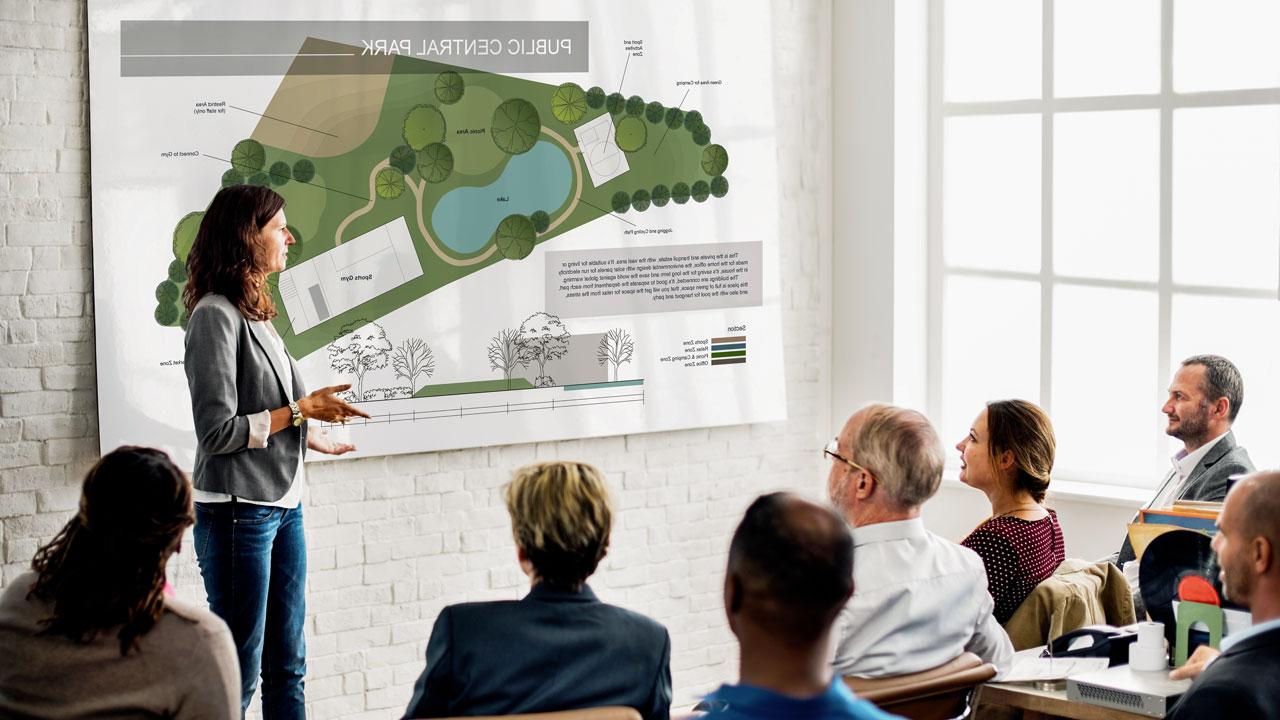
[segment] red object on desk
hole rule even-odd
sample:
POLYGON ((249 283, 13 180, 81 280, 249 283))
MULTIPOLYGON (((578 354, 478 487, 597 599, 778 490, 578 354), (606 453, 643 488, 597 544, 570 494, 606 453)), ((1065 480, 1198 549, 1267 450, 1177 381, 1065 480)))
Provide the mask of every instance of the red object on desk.
POLYGON ((1177 592, 1179 600, 1217 606, 1221 605, 1220 598, 1211 583, 1206 579, 1199 576, 1189 575, 1181 579, 1178 584, 1177 592))

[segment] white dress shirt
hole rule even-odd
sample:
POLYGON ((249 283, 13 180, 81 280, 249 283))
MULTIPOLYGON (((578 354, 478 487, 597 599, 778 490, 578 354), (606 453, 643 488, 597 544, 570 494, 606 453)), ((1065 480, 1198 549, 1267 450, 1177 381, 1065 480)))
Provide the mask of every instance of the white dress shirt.
POLYGON ((1174 501, 1181 496, 1181 492, 1192 472, 1200 462, 1231 430, 1228 430, 1191 453, 1181 450, 1171 458, 1173 470, 1150 503, 1145 507, 1156 509, 1166 509, 1172 506, 1174 501))
MULTIPOLYGON (((304 464, 300 459, 292 483, 284 496, 274 501, 258 501, 235 497, 237 501, 251 504, 287 508, 297 507, 301 501, 305 483, 304 464)), ((268 447, 271 421, 270 414, 271 410, 267 409, 248 416, 249 429, 246 447, 251 450, 268 447)), ((264 326, 271 341, 271 350, 276 356, 280 367, 290 368, 290 361, 282 341, 271 322, 255 321, 264 326)), ((229 494, 194 489, 194 502, 215 503, 230 502, 233 497, 229 494)), ((287 372, 283 378, 284 388, 290 398, 293 394, 292 373, 287 372)))
POLYGON ((836 619, 833 670, 841 676, 879 677, 909 674, 937 667, 969 650, 997 667, 999 678, 1012 666, 1013 648, 1008 636, 993 615, 994 606, 982 561, 976 553, 927 531, 921 518, 854 528, 854 595, 836 619))

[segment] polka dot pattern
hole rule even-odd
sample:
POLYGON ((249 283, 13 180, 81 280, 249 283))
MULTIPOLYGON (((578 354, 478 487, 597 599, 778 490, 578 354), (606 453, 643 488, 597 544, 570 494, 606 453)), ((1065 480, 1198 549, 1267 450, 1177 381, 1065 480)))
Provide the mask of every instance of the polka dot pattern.
POLYGON ((1039 583, 1050 576, 1065 559, 1063 535, 1054 510, 1049 510, 1047 516, 1039 520, 1031 521, 1009 516, 993 518, 977 528, 960 544, 973 550, 983 559, 988 579, 989 591, 995 603, 994 615, 999 623, 1006 623, 1018 607, 1039 583))

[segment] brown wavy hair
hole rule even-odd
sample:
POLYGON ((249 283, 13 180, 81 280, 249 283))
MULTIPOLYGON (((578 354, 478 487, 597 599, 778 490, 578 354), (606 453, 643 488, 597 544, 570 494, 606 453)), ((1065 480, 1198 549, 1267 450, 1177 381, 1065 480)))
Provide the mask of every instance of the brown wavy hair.
POLYGON ((262 229, 286 204, 278 193, 266 187, 242 184, 222 188, 214 197, 202 219, 186 264, 188 278, 183 293, 183 303, 189 315, 204 295, 214 293, 224 295, 248 320, 263 321, 275 317, 277 313, 266 282, 267 273, 263 270, 266 248, 262 240, 262 229))
POLYGON ((1014 486, 1029 493, 1036 503, 1042 503, 1047 493, 1056 452, 1056 440, 1051 421, 1042 408, 1028 401, 1015 399, 987 402, 987 427, 989 438, 989 454, 994 467, 998 467, 999 457, 1006 451, 1013 454, 1015 469, 1014 486))
POLYGON ((53 603, 53 615, 42 620, 42 633, 61 635, 83 643, 92 640, 98 633, 118 626, 121 656, 138 647, 138 640, 153 628, 163 612, 166 563, 179 546, 185 530, 195 522, 191 484, 183 472, 161 450, 124 445, 101 458, 85 475, 78 512, 49 543, 38 549, 31 564, 38 576, 28 596, 53 603))

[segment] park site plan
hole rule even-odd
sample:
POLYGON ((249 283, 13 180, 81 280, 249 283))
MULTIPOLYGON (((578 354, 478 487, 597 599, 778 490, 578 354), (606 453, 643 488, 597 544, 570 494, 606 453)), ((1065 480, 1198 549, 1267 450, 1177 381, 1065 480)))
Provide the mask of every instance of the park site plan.
POLYGON ((766 8, 722 18, 700 10, 534 2, 517 17, 498 16, 499 2, 468 5, 469 18, 427 19, 418 5, 379 3, 375 21, 339 3, 278 3, 266 21, 249 2, 223 3, 215 17, 134 16, 134 3, 93 0, 89 5, 95 298, 102 448, 128 443, 159 444, 189 464, 195 447, 183 359, 185 265, 208 202, 219 188, 238 184, 266 185, 282 195, 294 246, 270 288, 279 315, 272 321, 309 388, 350 382, 345 398, 373 416, 341 428, 317 427, 354 442, 364 456, 778 420, 785 417, 777 260, 776 167, 766 8))

